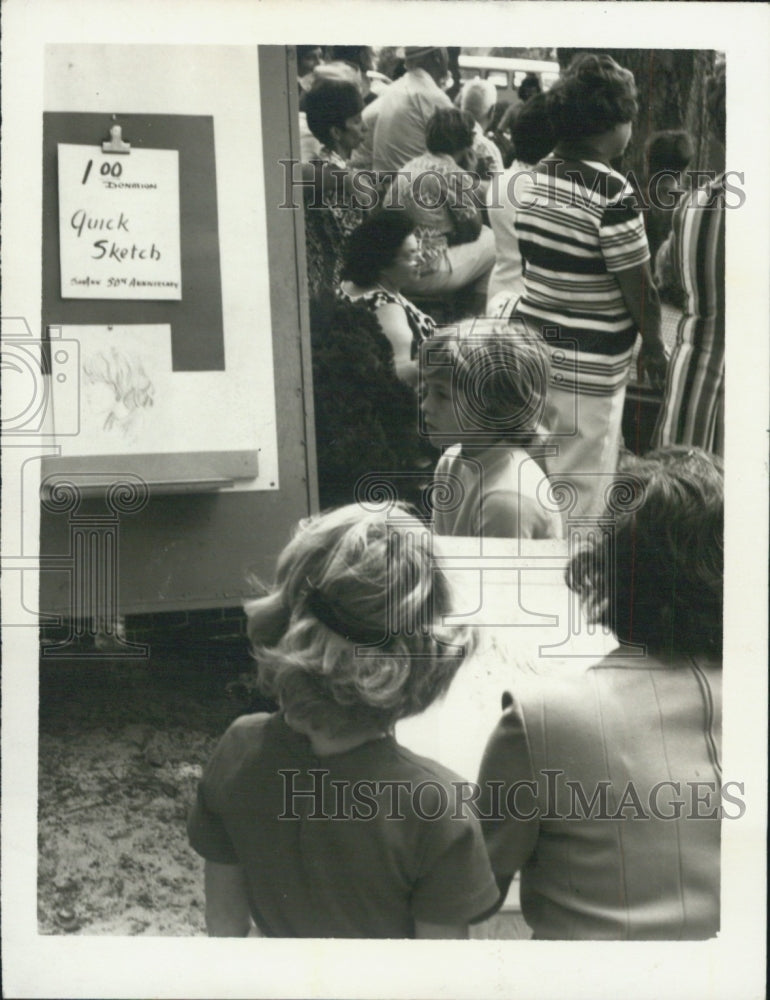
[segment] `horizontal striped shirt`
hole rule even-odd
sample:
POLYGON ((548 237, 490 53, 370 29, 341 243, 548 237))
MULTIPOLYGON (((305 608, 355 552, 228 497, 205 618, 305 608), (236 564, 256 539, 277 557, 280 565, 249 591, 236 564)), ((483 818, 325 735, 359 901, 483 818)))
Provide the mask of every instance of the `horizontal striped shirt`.
POLYGON ((634 201, 633 189, 623 176, 599 162, 564 161, 552 154, 519 179, 515 228, 524 263, 525 293, 516 310, 534 329, 539 329, 549 347, 552 381, 561 388, 597 395, 612 394, 626 383, 637 331, 614 273, 643 265, 650 256, 642 217, 634 201))

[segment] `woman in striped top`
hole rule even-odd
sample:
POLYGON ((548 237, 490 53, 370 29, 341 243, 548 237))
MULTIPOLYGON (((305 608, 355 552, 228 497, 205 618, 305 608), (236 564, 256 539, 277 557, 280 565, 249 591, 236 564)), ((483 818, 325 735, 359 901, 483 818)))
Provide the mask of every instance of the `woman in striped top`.
POLYGON ((655 387, 663 388, 667 359, 660 329, 660 306, 649 268, 649 252, 642 218, 635 205, 631 185, 609 165, 627 147, 637 109, 634 77, 607 55, 579 54, 564 75, 549 92, 548 104, 557 142, 554 152, 517 180, 515 227, 525 268, 525 293, 516 311, 535 330, 539 330, 547 346, 551 364, 546 420, 560 453, 548 462, 550 476, 570 483, 577 497, 571 514, 597 516, 604 511, 604 496, 617 465, 625 390, 637 331, 643 336, 640 363, 655 387))

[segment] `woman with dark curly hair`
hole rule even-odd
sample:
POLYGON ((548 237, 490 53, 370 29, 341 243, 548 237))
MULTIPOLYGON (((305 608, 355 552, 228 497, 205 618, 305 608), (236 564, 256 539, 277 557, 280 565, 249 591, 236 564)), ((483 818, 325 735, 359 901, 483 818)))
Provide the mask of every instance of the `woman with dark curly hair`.
POLYGON ((650 453, 628 469, 618 487, 618 514, 613 535, 601 537, 568 564, 568 586, 582 598, 590 620, 611 625, 621 646, 590 669, 520 682, 488 744, 481 768, 480 785, 489 792, 495 781, 521 792, 497 796, 504 806, 487 820, 485 834, 495 873, 503 887, 520 868, 522 911, 538 939, 704 939, 719 931, 720 789, 734 818, 743 805, 721 778, 721 675, 723 556, 723 473, 719 460, 698 449, 672 448, 650 453))
MULTIPOLYGON (((340 279, 342 246, 345 238, 362 220, 364 212, 353 196, 351 176, 347 168, 347 162, 352 152, 362 141, 364 130, 361 115, 363 102, 359 86, 348 77, 320 77, 306 95, 304 104, 307 127, 320 145, 318 154, 309 153, 312 163, 303 164, 303 176, 308 183, 305 189, 305 224, 308 276, 311 294, 316 297, 326 291, 333 291, 340 279)), ((330 72, 352 73, 347 64, 328 64, 324 69, 330 72)))
POLYGON ((607 55, 580 53, 546 97, 557 144, 551 154, 519 180, 515 226, 525 267, 525 293, 518 305, 519 314, 546 338, 551 364, 546 420, 560 451, 549 463, 549 474, 570 481, 578 494, 577 515, 601 515, 603 491, 617 466, 625 392, 637 331, 642 335, 640 365, 657 389, 664 385, 667 357, 660 329, 660 306, 649 268, 649 252, 643 222, 627 180, 610 165, 627 147, 637 109, 634 76, 607 55))
POLYGON ((422 260, 421 248, 414 231, 414 225, 403 211, 383 210, 367 218, 350 234, 345 244, 342 277, 339 294, 343 299, 364 305, 375 315, 383 332, 393 347, 395 368, 398 376, 410 385, 415 385, 417 380, 416 352, 418 344, 436 329, 433 320, 410 302, 400 291, 407 278, 418 268, 422 260))

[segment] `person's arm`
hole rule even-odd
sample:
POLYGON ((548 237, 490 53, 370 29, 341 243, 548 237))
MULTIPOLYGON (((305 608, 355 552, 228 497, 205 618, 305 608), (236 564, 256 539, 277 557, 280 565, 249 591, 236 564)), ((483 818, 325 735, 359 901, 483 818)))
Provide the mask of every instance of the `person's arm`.
POLYGON ((486 746, 480 767, 478 782, 481 792, 478 802, 481 813, 481 823, 486 845, 503 902, 511 880, 535 851, 540 831, 538 794, 523 714, 520 705, 508 695, 504 705, 504 712, 486 746))
POLYGON ((205 915, 207 932, 210 937, 245 937, 249 935, 251 921, 245 879, 241 866, 236 864, 224 864, 205 860, 205 915))
POLYGON ((640 378, 645 371, 653 387, 659 390, 664 388, 668 361, 667 353, 661 331, 661 313, 660 302, 655 284, 652 278, 649 262, 623 270, 613 272, 618 282, 628 311, 642 338, 642 345, 638 362, 640 378))
POLYGON ((658 249, 654 265, 654 277, 661 301, 672 305, 677 309, 682 310, 685 302, 685 293, 682 285, 678 260, 680 239, 677 235, 677 219, 675 218, 672 230, 658 249))
POLYGON ((412 359, 412 347, 413 337, 404 308, 396 303, 386 303, 377 308, 377 317, 383 332, 390 342, 393 349, 395 370, 398 377, 411 386, 417 386, 418 372, 416 361, 412 359))
MULTIPOLYGON (((450 203, 449 208, 453 222, 453 231, 450 241, 451 245, 465 244, 475 242, 481 233, 482 225, 482 219, 480 211, 475 208, 453 207, 450 203)), ((475 197, 466 193, 466 198, 475 197)))
MULTIPOLYGON (((416 936, 422 938, 463 938, 468 936, 468 925, 487 918, 500 901, 499 891, 492 871, 475 808, 470 805, 476 795, 471 783, 454 781, 442 792, 438 787, 427 795, 428 803, 422 802, 426 815, 437 816, 435 822, 421 819, 420 869, 411 891, 410 906, 414 919, 416 936), (447 802, 446 795, 454 797, 455 809, 438 817, 435 807, 447 802)), ((435 780, 424 785, 440 785, 435 780)))
POLYGON ((523 263, 515 227, 516 207, 511 199, 509 190, 513 187, 510 174, 506 174, 497 179, 490 189, 487 202, 488 217, 495 239, 496 261, 490 277, 488 286, 487 315, 508 318, 517 299, 524 292, 523 263), (501 314, 495 312, 492 300, 502 292, 506 293, 506 299, 501 299, 496 305, 506 300, 510 302, 510 310, 501 314))
POLYGON ((662 389, 665 383, 667 364, 667 355, 661 332, 661 315, 660 302, 649 264, 649 248, 642 218, 638 210, 634 192, 627 183, 615 198, 605 209, 601 218, 599 234, 602 251, 607 268, 616 277, 627 309, 642 338, 642 345, 638 362, 639 378, 647 373, 653 388, 662 389))
POLYGON ((467 924, 451 925, 436 924, 422 921, 415 921, 415 937, 419 939, 467 939, 469 935, 467 924))

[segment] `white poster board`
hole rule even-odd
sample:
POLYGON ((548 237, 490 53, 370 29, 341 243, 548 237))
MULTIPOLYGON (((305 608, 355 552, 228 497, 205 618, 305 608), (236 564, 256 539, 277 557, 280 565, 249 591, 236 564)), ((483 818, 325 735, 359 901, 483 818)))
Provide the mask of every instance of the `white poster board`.
POLYGON ((129 455, 138 452, 151 453, 167 446, 169 433, 173 431, 175 410, 171 383, 172 375, 171 340, 169 326, 87 327, 66 328, 64 336, 52 352, 54 431, 59 436, 62 455, 129 455), (65 366, 71 367, 70 347, 78 346, 77 392, 73 394, 69 388, 70 375, 65 366), (72 433, 73 415, 78 429, 72 433))
POLYGON ((219 453, 259 440, 253 417, 248 418, 248 379, 236 379, 228 372, 173 372, 170 326, 161 324, 118 324, 109 326, 93 325, 63 326, 52 350, 51 363, 54 426, 61 457, 121 456, 164 454, 219 453), (223 416, 235 412, 242 414, 235 432, 223 416))
POLYGON ((58 173, 61 291, 62 298, 180 300, 182 296, 179 193, 179 159, 177 150, 133 149, 124 154, 105 153, 100 146, 58 144, 58 173))

